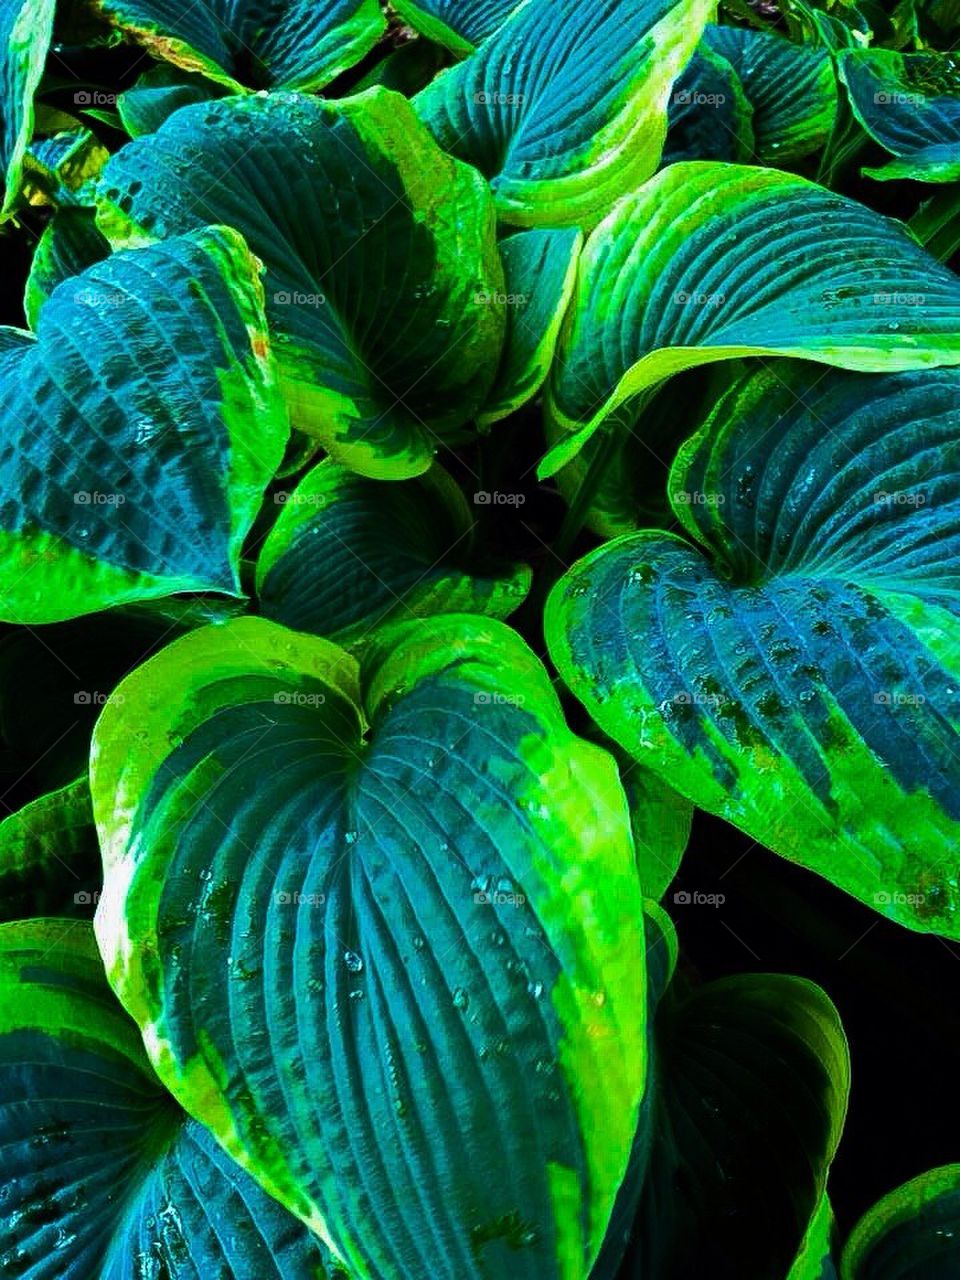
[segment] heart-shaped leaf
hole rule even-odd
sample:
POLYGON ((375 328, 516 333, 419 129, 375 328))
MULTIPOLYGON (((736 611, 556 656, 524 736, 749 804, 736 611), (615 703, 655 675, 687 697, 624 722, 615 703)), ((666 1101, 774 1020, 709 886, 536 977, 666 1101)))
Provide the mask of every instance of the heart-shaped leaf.
POLYGON ((960 1165, 954 1164, 930 1170, 899 1187, 879 1201, 856 1226, 842 1254, 840 1280, 949 1280, 960 1270, 960 1165))
POLYGON ((153 1075, 136 1030, 110 993, 89 924, 68 920, 31 920, 0 926, 0 1133, 4 1154, 5 1187, 0 1219, 0 1267, 9 1274, 36 1280, 128 1280, 132 1276, 187 1280, 204 1275, 230 1280, 320 1280, 333 1275, 325 1248, 224 1153, 207 1131, 181 1110, 153 1075))
POLYGON ((521 0, 394 0, 393 6, 403 19, 422 34, 462 56, 467 54, 500 27, 513 10, 517 8, 521 0))
POLYGON ((518 636, 499 622, 456 615, 408 625, 384 648, 367 651, 362 668, 334 644, 252 618, 184 636, 129 677, 98 722, 91 765, 94 806, 105 862, 105 886, 95 923, 111 983, 143 1029, 154 1066, 174 1094, 271 1193, 331 1241, 358 1277, 399 1280, 420 1276, 469 1280, 505 1273, 527 1280, 578 1280, 590 1274, 628 1161, 646 1075, 642 904, 624 796, 611 757, 570 734, 545 669, 518 636))
POLYGON ((2 85, 0 104, 0 170, 4 187, 0 211, 0 218, 7 217, 18 194, 25 153, 33 131, 34 119, 34 96, 41 79, 53 29, 55 0, 3 0, 0 4, 0 46, 3 50, 2 85))
POLYGON ((574 289, 578 256, 583 244, 582 234, 576 229, 548 230, 535 229, 510 236, 499 242, 505 277, 504 291, 507 310, 507 332, 496 380, 476 421, 482 425, 491 424, 511 414, 533 398, 541 388, 549 372, 560 327, 574 289))
POLYGON ((150 53, 185 70, 200 73, 237 91, 245 87, 261 90, 281 87, 318 90, 361 60, 385 31, 386 23, 378 0, 281 0, 267 8, 253 0, 209 0, 189 6, 172 5, 166 0, 98 0, 98 9, 150 53))
POLYGON ((816 871, 882 913, 911 927, 960 937, 957 847, 960 830, 960 446, 955 422, 960 372, 942 369, 898 376, 812 375, 810 366, 781 362, 734 384, 699 434, 681 450, 669 479, 674 512, 699 547, 672 534, 644 532, 609 542, 573 568, 551 597, 546 626, 552 654, 566 680, 607 734, 699 806, 728 819, 770 848, 816 871))
POLYGON ((486 185, 475 171, 443 154, 418 122, 407 99, 377 87, 343 102, 325 102, 293 94, 229 99, 183 108, 156 132, 123 148, 104 170, 102 224, 109 237, 119 242, 175 234, 212 220, 236 226, 266 267, 267 311, 295 427, 317 436, 340 463, 374 478, 405 478, 427 470, 443 437, 470 420, 481 406, 495 374, 504 332, 503 276, 495 241, 493 207, 486 185))
POLYGON ((624 1280, 700 1280, 783 1280, 804 1244, 811 1255, 819 1245, 806 1238, 813 1227, 823 1234, 824 1187, 843 1128, 850 1083, 849 1052, 837 1012, 821 988, 792 976, 760 974, 728 977, 685 992, 679 976, 658 1008, 654 1024, 653 1102, 653 1143, 631 1249, 621 1275, 624 1280))
POLYGON ((274 493, 283 510, 264 544, 257 566, 257 591, 263 614, 288 626, 351 644, 368 637, 385 622, 443 613, 474 612, 504 618, 520 606, 529 589, 532 571, 525 565, 490 567, 483 573, 475 562, 474 518, 454 480, 437 465, 421 477, 399 482, 380 482, 359 477, 327 459, 311 471, 294 490, 274 493))
POLYGON ((590 436, 614 414, 630 419, 630 401, 678 371, 705 363, 745 355, 788 355, 864 371, 905 370, 960 362, 960 280, 923 251, 896 224, 865 207, 796 176, 762 168, 707 162, 685 162, 672 165, 623 200, 591 235, 581 255, 577 288, 561 338, 547 401, 549 437, 556 442, 541 467, 541 475, 552 474, 576 455, 590 436))
POLYGON ((239 551, 282 454, 289 430, 267 347, 258 267, 238 234, 225 228, 211 228, 148 249, 115 255, 56 288, 41 312, 37 335, 7 329, 0 355, 0 418, 4 427, 0 464, 0 618, 33 624, 72 617, 119 603, 189 591, 239 592, 239 551))
POLYGON ((603 217, 618 198, 656 171, 667 128, 666 100, 671 86, 690 58, 714 6, 711 0, 643 0, 527 0, 472 56, 442 74, 415 99, 418 111, 443 148, 477 166, 491 181, 501 219, 518 226, 591 226, 603 217))
POLYGON ((838 57, 839 72, 846 86, 854 114, 870 136, 896 158, 882 167, 867 167, 862 172, 879 180, 912 178, 936 184, 960 180, 960 72, 955 55, 932 52, 904 54, 884 49, 843 50, 838 57))

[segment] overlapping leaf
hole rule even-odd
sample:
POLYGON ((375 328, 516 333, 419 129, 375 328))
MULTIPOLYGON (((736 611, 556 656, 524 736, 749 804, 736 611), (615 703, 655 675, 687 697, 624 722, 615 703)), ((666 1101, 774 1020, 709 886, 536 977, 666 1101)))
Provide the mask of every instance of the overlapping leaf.
POLYGON ((87 207, 70 207, 57 210, 46 227, 35 248, 25 291, 24 308, 29 325, 36 333, 42 307, 57 286, 109 256, 110 246, 96 226, 94 209, 87 207))
POLYGON ((521 604, 530 586, 531 572, 526 566, 482 565, 476 558, 475 519, 453 479, 437 466, 420 478, 390 483, 367 480, 325 459, 293 490, 274 495, 284 508, 262 549, 257 568, 257 590, 263 614, 288 626, 348 643, 367 638, 385 622, 443 613, 474 612, 504 618, 521 604))
POLYGON ((856 1226, 843 1252, 839 1280, 899 1280, 903 1277, 918 1280, 949 1280, 960 1269, 960 1165, 948 1165, 927 1172, 902 1185, 878 1202, 856 1226))
POLYGON ((953 370, 866 377, 834 372, 813 380, 807 366, 782 362, 735 385, 675 462, 669 487, 676 516, 700 546, 661 532, 643 532, 608 543, 575 566, 551 598, 546 625, 553 655, 567 681, 606 733, 698 805, 727 818, 766 845, 823 875, 877 910, 912 927, 960 937, 960 765, 960 474, 956 412, 960 373, 953 370))
POLYGON ((527 0, 473 55, 441 75, 414 100, 420 114, 443 148, 477 166, 490 180, 502 220, 520 226, 591 226, 603 218, 617 198, 653 173, 659 163, 667 126, 666 100, 671 86, 690 58, 714 6, 706 0, 600 0, 588 5, 578 0, 527 0))
POLYGON ((86 775, 65 786, 40 796, 0 821, 0 921, 19 919, 31 910, 92 917, 95 897, 100 881, 100 862, 86 775))
POLYGON ((0 358, 0 418, 4 428, 0 455, 0 617, 13 622, 43 622, 72 617, 118 603, 187 591, 239 593, 238 566, 241 545, 281 456, 289 430, 267 347, 258 266, 233 230, 210 228, 149 249, 116 255, 60 285, 42 309, 37 334, 7 329, 0 358))
POLYGON ((519 6, 520 0, 395 0, 394 7, 403 19, 424 35, 460 55, 466 55, 500 27, 513 10, 519 6))
POLYGON ((238 228, 266 268, 267 311, 295 427, 318 436, 339 462, 374 478, 401 478, 425 472, 444 436, 463 424, 480 408, 496 371, 504 330, 503 275, 495 243, 492 201, 479 174, 442 153, 417 121, 406 98, 378 88, 341 102, 325 102, 293 94, 228 99, 178 110, 155 134, 134 141, 115 156, 105 170, 101 222, 108 235, 119 242, 179 233, 211 220, 238 228))
POLYGON ((173 112, 185 106, 206 102, 229 94, 229 90, 198 73, 187 71, 168 63, 159 63, 143 73, 132 87, 118 96, 116 107, 123 125, 132 138, 155 132, 173 112))
POLYGON ((408 625, 385 651, 369 652, 362 669, 337 646, 252 618, 196 632, 170 646, 120 685, 125 701, 107 706, 95 733, 91 786, 107 876, 96 924, 111 983, 141 1027, 162 1080, 262 1184, 333 1244, 357 1276, 392 1280, 420 1274, 470 1280, 507 1271, 523 1280, 586 1277, 599 1248, 635 1134, 645 1074, 644 956, 641 902, 625 802, 611 757, 569 734, 547 673, 519 638, 501 623, 461 615, 408 625))
POLYGON ((548 430, 555 443, 540 471, 550 475, 574 456, 595 431, 615 415, 629 422, 635 398, 681 369, 736 356, 785 354, 864 371, 905 370, 960 362, 960 280, 923 251, 892 221, 803 179, 772 170, 720 163, 690 162, 672 165, 625 199, 591 235, 581 255, 577 289, 563 330, 548 396, 548 430))
POLYGON ((374 46, 386 28, 378 0, 282 0, 267 9, 253 0, 206 0, 198 4, 183 5, 166 0, 97 0, 98 9, 124 32, 139 42, 149 53, 188 71, 198 72, 235 90, 279 88, 318 90, 357 62, 374 46))
POLYGON ((896 158, 882 167, 868 167, 863 172, 880 180, 909 178, 938 183, 960 180, 960 62, 954 54, 930 52, 907 54, 881 49, 846 50, 839 55, 839 66, 855 115, 869 135, 896 158))
POLYGON ((50 919, 0 925, 0 1133, 4 1154, 5 1185, 0 1220, 0 1264, 7 1273, 35 1280, 127 1280, 133 1276, 188 1280, 203 1274, 229 1280, 320 1280, 335 1275, 324 1247, 223 1152, 203 1127, 187 1117, 157 1081, 143 1052, 138 1033, 109 991, 89 923, 50 919))
POLYGON ((0 175, 4 185, 0 215, 6 217, 18 193, 25 151, 32 135, 34 116, 33 98, 41 78, 52 34, 55 5, 54 0, 4 0, 0 7, 0 46, 3 50, 0 80, 0 175))

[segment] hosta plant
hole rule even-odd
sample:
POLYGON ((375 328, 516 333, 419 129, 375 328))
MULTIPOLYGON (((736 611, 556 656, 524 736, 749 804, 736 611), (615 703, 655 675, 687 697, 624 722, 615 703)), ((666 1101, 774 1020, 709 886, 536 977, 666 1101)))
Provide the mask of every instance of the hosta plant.
POLYGON ((944 1280, 960 1275, 954 944, 960 940, 960 527, 960 22, 948 3, 872 0, 346 0, 176 7, 159 0, 0 0, 6 47, 0 113, 7 292, 0 360, 0 1273, 26 1280, 944 1280))

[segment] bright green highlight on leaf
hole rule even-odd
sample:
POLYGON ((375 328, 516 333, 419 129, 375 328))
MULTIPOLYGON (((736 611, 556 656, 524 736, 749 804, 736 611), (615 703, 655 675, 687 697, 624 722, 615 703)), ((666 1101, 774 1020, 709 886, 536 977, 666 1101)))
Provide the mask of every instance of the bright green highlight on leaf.
POLYGON ((879 180, 912 178, 935 184, 960 180, 960 61, 955 54, 931 51, 907 54, 884 49, 844 50, 839 56, 840 73, 848 91, 852 109, 867 133, 896 159, 881 167, 867 167, 863 172, 879 180))
POLYGON ((114 25, 141 44, 147 52, 186 71, 200 73, 234 90, 285 88, 317 91, 360 60, 375 46, 386 26, 378 0, 281 0, 267 8, 253 0, 207 0, 186 6, 174 0, 96 0, 97 6, 114 25))
POLYGON ((57 287, 39 314, 37 335, 6 329, 0 364, 4 386, 0 403, 5 449, 0 458, 0 618, 17 623, 49 622, 127 602, 192 590, 240 594, 239 555, 267 485, 283 455, 289 429, 267 344, 258 266, 237 234, 225 228, 209 228, 152 248, 116 254, 57 287))
POLYGON ((895 376, 811 375, 810 366, 782 362, 736 383, 673 465, 670 502, 693 542, 661 532, 642 532, 606 544, 575 566, 550 597, 546 626, 551 652, 564 677, 607 734, 699 806, 721 815, 773 850, 809 867, 883 914, 914 928, 960 937, 957 843, 960 832, 960 498, 956 412, 960 373, 945 369, 895 376))
POLYGON ((180 233, 212 220, 236 226, 265 267, 266 306, 294 427, 317 436, 337 462, 380 480, 405 478, 427 471, 440 444, 479 410, 495 375, 504 333, 503 273, 495 241, 493 205, 486 185, 475 171, 439 151, 401 95, 377 88, 341 102, 326 102, 294 94, 227 99, 178 110, 155 134, 133 141, 108 163, 102 185, 101 226, 113 241, 123 243, 180 233))
POLYGON ((632 399, 684 368, 737 356, 786 354, 862 371, 905 370, 960 363, 960 280, 917 246, 896 224, 859 204, 798 177, 767 169, 708 162, 690 162, 672 165, 622 201, 589 238, 581 256, 577 289, 564 326, 548 394, 548 437, 555 443, 540 469, 548 476, 572 459, 591 435, 612 417, 629 422, 632 399))
POLYGON ((949 1280, 960 1266, 960 1165, 954 1164, 930 1170, 913 1179, 882 1198, 859 1222, 850 1236, 841 1258, 840 1280, 897 1280, 905 1275, 923 1280, 949 1280))
POLYGON ((505 618, 524 602, 532 575, 528 566, 478 563, 475 514, 482 506, 469 507, 456 482, 436 464, 423 476, 400 482, 371 481, 325 459, 292 490, 281 490, 274 496, 282 511, 262 549, 257 566, 257 592, 263 614, 288 626, 354 644, 368 638, 383 624, 443 613, 475 612, 505 618))
POLYGON ((134 1275, 178 1277, 214 1274, 224 1280, 326 1280, 329 1258, 318 1241, 228 1158, 202 1126, 189 1119, 163 1089, 148 1064, 137 1031, 108 989, 90 925, 66 919, 40 919, 0 925, 0 1140, 4 1149, 5 1193, 0 1216, 0 1243, 7 1259, 15 1258, 19 1274, 61 1280, 127 1280, 134 1275))
POLYGON ((393 1280, 424 1274, 469 1280, 504 1271, 531 1280, 588 1276, 626 1168, 646 1076, 643 909, 625 801, 612 757, 569 734, 547 673, 520 638, 499 622, 455 614, 408 624, 368 649, 361 665, 334 644, 252 618, 203 629, 172 644, 123 681, 96 728, 90 776, 106 874, 96 927, 111 983, 141 1027, 153 1065, 174 1094, 268 1190, 331 1242, 357 1276, 393 1280))
POLYGON ((687 63, 715 6, 710 0, 610 0, 527 0, 472 56, 440 76, 414 100, 419 113, 442 147, 477 166, 491 182, 500 219, 517 226, 594 226, 618 198, 652 174, 659 163, 667 126, 667 99, 672 84, 687 63))
POLYGON ((33 131, 34 117, 33 99, 41 79, 52 34, 55 8, 54 0, 3 0, 0 4, 0 47, 3 51, 0 79, 0 158, 4 188, 0 210, 0 218, 8 215, 18 194, 25 153, 33 131))

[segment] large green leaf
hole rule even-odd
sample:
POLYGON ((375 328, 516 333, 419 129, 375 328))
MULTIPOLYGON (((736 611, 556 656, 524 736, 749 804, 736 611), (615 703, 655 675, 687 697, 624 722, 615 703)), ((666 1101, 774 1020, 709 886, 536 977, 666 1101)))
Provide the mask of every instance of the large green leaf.
POLYGON ((401 17, 422 34, 461 55, 467 54, 500 27, 513 10, 519 6, 521 0, 394 0, 393 6, 401 17))
POLYGON ((155 132, 173 112, 185 106, 203 103, 229 94, 229 89, 195 72, 186 71, 169 63, 158 63, 143 73, 132 87, 118 96, 116 106, 123 126, 132 138, 155 132))
POLYGON ((7 1274, 29 1280, 129 1280, 133 1277, 192 1280, 201 1275, 227 1280, 318 1280, 332 1274, 324 1247, 225 1154, 205 1129, 183 1113, 152 1073, 136 1030, 110 993, 89 924, 53 918, 0 925, 0 1139, 4 1154, 4 1192, 0 1218, 0 1265, 7 1274))
MULTIPOLYGON (((654 1024, 653 1139, 645 1185, 622 1280, 784 1280, 792 1263, 813 1228, 821 1226, 826 1177, 842 1132, 850 1083, 849 1053, 837 1012, 821 988, 798 977, 759 974, 725 978, 685 992, 679 975, 658 1008, 654 1024)), ((798 1280, 814 1280, 810 1269, 794 1273, 798 1280)))
POLYGON ((360 477, 325 459, 292 490, 274 494, 283 509, 262 549, 257 566, 257 591, 263 614, 286 625, 347 643, 361 641, 386 622, 443 613, 476 612, 504 618, 519 607, 530 587, 531 571, 527 566, 479 565, 476 557, 475 520, 457 484, 437 465, 423 476, 400 482, 381 482, 360 477))
POLYGON ((954 1164, 931 1170, 902 1185, 879 1201, 856 1226, 843 1252, 839 1280, 953 1280, 960 1272, 960 1165, 954 1164))
POLYGON ((253 618, 190 633, 127 678, 97 724, 91 766, 94 807, 105 863, 105 886, 95 922, 110 981, 142 1028, 154 1066, 173 1093, 265 1187, 333 1244, 359 1277, 393 1280, 422 1276, 467 1280, 507 1273, 523 1280, 587 1277, 630 1155, 645 1077, 644 951, 641 898, 623 794, 611 756, 569 734, 549 677, 530 650, 503 623, 462 615, 409 624, 383 649, 368 650, 362 668, 332 643, 253 618))
POLYGON ((100 861, 86 774, 58 790, 41 795, 0 821, 0 921, 19 919, 30 910, 55 910, 58 915, 78 915, 91 918, 100 883, 100 861))
POLYGON ((622 0, 527 0, 472 56, 442 74, 415 99, 417 109, 444 149, 476 165, 491 181, 501 219, 516 225, 591 226, 601 219, 617 199, 653 173, 659 163, 667 126, 667 99, 671 85, 689 60, 714 6, 711 0, 622 0))
POLYGON ((767 169, 711 162, 685 162, 670 166, 620 203, 590 237, 581 255, 577 289, 565 323, 548 395, 548 431, 555 443, 540 471, 550 475, 576 455, 590 436, 614 415, 629 422, 631 401, 674 373, 699 364, 745 355, 788 355, 864 371, 904 370, 960 362, 960 280, 916 245, 898 225, 867 208, 798 177, 767 169))
POLYGON ((25 152, 33 131, 34 115, 33 99, 41 78, 52 34, 56 0, 3 0, 0 4, 0 45, 4 50, 0 80, 0 162, 4 187, 0 212, 0 218, 8 215, 18 193, 25 152))
POLYGON ((492 201, 480 175, 439 151, 402 96, 377 88, 342 102, 325 102, 293 94, 229 99, 182 108, 157 131, 128 145, 107 164, 100 221, 110 238, 119 242, 179 233, 209 220, 237 227, 266 267, 267 318, 275 338, 294 426, 319 437, 338 461, 374 478, 401 478, 425 472, 444 436, 466 423, 481 406, 495 373, 504 331, 503 274, 495 243, 492 201))
POLYGON ((960 449, 955 422, 960 373, 953 370, 871 377, 833 372, 813 379, 809 366, 783 362, 735 383, 699 433, 681 450, 670 477, 674 514, 695 542, 660 532, 644 532, 609 542, 575 566, 551 596, 547 620, 548 642, 562 674, 606 733, 698 805, 738 825, 760 842, 819 873, 887 916, 914 928, 960 936, 958 840, 960 829, 960 449))
POLYGON ((97 8, 153 55, 188 71, 198 72, 235 90, 276 88, 319 89, 358 62, 376 43, 387 27, 378 0, 279 0, 269 7, 252 0, 211 0, 185 5, 169 0, 97 0, 97 8))
POLYGON ((58 287, 40 312, 37 335, 7 328, 0 356, 0 415, 5 443, 0 455, 0 618, 29 624, 67 618, 119 603, 185 591, 239 592, 239 551, 282 454, 289 430, 267 345, 258 267, 238 234, 225 228, 209 228, 152 248, 115 255, 58 287))
POLYGON ((839 56, 839 70, 848 90, 853 112, 869 135, 896 158, 882 167, 868 167, 863 172, 880 180, 909 178, 938 183, 960 180, 960 71, 955 55, 932 52, 905 54, 883 49, 844 50, 839 56))

